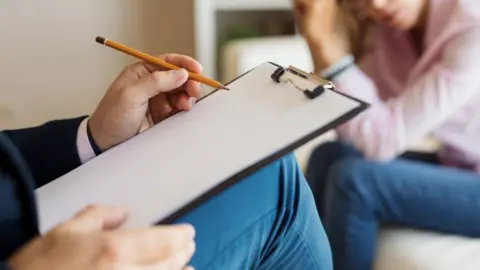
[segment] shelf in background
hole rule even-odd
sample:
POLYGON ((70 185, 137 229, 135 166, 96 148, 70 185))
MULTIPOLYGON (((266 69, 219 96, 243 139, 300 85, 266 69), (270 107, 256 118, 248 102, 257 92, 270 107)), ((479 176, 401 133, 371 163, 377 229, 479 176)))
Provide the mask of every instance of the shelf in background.
POLYGON ((291 4, 292 0, 215 0, 215 6, 217 10, 226 11, 249 10, 286 10, 291 8, 291 4))

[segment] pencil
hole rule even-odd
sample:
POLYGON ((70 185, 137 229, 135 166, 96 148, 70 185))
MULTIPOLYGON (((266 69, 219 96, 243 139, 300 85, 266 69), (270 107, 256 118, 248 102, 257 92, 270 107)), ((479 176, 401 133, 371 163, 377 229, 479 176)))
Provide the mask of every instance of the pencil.
MULTIPOLYGON (((96 37, 96 42, 127 54, 140 59, 162 67, 166 69, 181 69, 174 65, 164 61, 156 57, 147 54, 126 46, 99 36, 96 37)), ((215 80, 211 79, 195 73, 188 71, 189 75, 189 79, 202 83, 216 89, 230 90, 219 82, 215 80)))

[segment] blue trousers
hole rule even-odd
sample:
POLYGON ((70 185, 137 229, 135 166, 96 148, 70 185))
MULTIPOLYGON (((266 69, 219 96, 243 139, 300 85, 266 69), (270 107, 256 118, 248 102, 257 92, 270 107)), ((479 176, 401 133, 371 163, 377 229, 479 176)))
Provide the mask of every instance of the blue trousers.
POLYGON ((267 269, 305 270, 309 269, 328 270, 332 269, 332 262, 331 253, 328 241, 317 212, 312 192, 299 168, 293 155, 289 154, 240 182, 208 201, 180 219, 178 223, 190 222, 196 229, 196 251, 190 264, 197 270, 210 269, 226 270, 267 269))
POLYGON ((342 270, 346 269, 365 270, 372 269, 374 259, 377 230, 380 224, 402 226, 470 237, 480 237, 480 175, 471 172, 435 165, 435 156, 407 154, 391 162, 381 163, 367 161, 360 153, 346 143, 335 142, 321 145, 313 152, 308 165, 306 176, 313 190, 317 205, 331 245, 334 269, 342 270))

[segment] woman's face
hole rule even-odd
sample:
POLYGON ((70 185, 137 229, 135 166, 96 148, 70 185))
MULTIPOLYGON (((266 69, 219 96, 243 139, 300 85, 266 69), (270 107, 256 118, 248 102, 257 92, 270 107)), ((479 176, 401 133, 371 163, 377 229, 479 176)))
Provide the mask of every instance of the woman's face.
POLYGON ((425 16, 424 11, 428 0, 347 0, 350 6, 358 12, 360 12, 379 23, 386 24, 393 28, 400 30, 409 30, 415 27, 422 20, 422 16, 425 16))

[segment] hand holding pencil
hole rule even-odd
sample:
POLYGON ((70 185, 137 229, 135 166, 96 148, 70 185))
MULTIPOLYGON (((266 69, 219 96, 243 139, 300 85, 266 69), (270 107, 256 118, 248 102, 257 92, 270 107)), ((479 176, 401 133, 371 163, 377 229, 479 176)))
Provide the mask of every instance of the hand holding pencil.
POLYGON ((191 110, 196 102, 202 96, 202 90, 199 83, 188 79, 188 70, 198 74, 202 73, 202 65, 192 58, 184 55, 174 54, 168 54, 157 57, 163 61, 181 68, 170 70, 143 61, 139 61, 127 66, 123 70, 111 84, 107 91, 88 121, 88 126, 92 139, 96 143, 90 142, 95 153, 105 151, 148 129, 178 112, 191 110))
POLYGON ((142 60, 126 67, 110 86, 108 90, 89 119, 87 125, 87 133, 94 152, 98 154, 111 148, 146 130, 176 113, 180 111, 189 111, 202 94, 200 83, 208 85, 217 89, 227 89, 222 84, 213 80, 200 75, 203 69, 200 63, 188 56, 176 54, 170 54, 154 57, 98 36, 95 41, 142 60))
MULTIPOLYGON (((179 69, 179 67, 155 57, 139 51, 121 44, 114 41, 109 40, 105 38, 98 36, 96 38, 96 42, 112 48, 132 56, 148 62, 166 69, 179 69)), ((218 89, 229 90, 219 82, 214 80, 189 71, 189 79, 205 84, 213 88, 218 89)))

